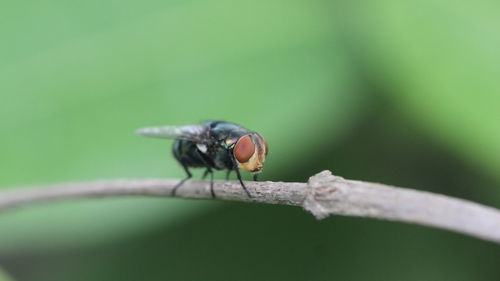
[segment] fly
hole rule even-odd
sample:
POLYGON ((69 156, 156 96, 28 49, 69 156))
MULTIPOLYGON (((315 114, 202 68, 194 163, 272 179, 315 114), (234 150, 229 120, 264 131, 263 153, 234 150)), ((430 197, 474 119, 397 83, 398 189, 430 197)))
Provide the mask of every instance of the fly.
POLYGON ((179 182, 172 190, 172 196, 175 196, 177 189, 186 181, 190 179, 192 175, 189 168, 206 168, 203 179, 209 174, 211 178, 210 185, 212 198, 216 198, 213 188, 214 181, 213 176, 213 170, 227 170, 226 179, 228 179, 231 172, 234 170, 241 185, 250 198, 251 195, 241 179, 240 169, 251 172, 255 181, 257 180, 257 175, 262 171, 265 160, 268 153, 268 146, 266 141, 263 136, 236 124, 223 121, 207 121, 202 124, 197 125, 175 126, 150 127, 139 129, 137 133, 144 136, 159 138, 175 139, 172 149, 174 156, 184 169, 187 175, 187 177, 179 182))

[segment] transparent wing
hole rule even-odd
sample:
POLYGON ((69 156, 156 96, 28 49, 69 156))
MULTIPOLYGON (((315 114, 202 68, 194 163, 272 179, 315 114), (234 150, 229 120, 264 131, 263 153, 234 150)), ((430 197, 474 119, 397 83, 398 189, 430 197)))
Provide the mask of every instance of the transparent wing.
POLYGON ((187 125, 185 126, 166 126, 150 127, 142 128, 136 131, 137 134, 144 136, 156 138, 181 139, 193 141, 199 143, 204 143, 210 140, 207 135, 207 130, 205 126, 201 125, 187 125))

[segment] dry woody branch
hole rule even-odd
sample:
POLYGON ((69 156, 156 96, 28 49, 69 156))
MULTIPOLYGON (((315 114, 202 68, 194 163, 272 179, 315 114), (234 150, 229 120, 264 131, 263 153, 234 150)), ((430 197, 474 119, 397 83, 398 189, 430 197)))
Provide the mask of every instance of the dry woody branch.
MULTIPOLYGON (((465 200, 432 193, 374 183, 350 180, 334 175, 328 171, 324 171, 311 177, 307 183, 277 182, 244 182, 253 197, 249 198, 238 181, 216 181, 214 185, 216 199, 249 202, 301 206, 319 219, 334 215, 357 216, 412 223, 449 230, 486 240, 500 243, 500 210, 465 200)), ((119 196, 151 196, 170 197, 173 187, 180 181, 172 179, 147 179, 143 180, 111 180, 91 182, 60 184, 42 187, 19 188, 0 192, 0 211, 38 202, 77 198, 119 196)), ((210 184, 205 181, 188 181, 178 189, 175 197, 197 199, 211 199, 210 184)))

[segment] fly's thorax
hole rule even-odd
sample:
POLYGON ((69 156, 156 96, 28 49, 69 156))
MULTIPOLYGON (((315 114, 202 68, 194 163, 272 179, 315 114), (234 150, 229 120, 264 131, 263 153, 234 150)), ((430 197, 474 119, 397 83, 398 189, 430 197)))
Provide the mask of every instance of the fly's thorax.
POLYGON ((245 135, 236 140, 233 149, 233 155, 237 163, 238 168, 249 171, 255 173, 261 172, 263 167, 268 150, 267 143, 264 138, 260 135, 256 133, 252 133, 245 135))

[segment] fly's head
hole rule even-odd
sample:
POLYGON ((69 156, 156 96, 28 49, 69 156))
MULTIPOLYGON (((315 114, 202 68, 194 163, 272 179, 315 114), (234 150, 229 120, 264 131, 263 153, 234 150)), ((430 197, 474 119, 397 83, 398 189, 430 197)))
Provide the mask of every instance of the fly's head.
POLYGON ((245 135, 239 138, 236 142, 233 148, 233 155, 235 159, 239 169, 247 170, 254 174, 261 173, 268 151, 268 146, 266 141, 262 135, 255 133, 250 133, 252 134, 245 135))

